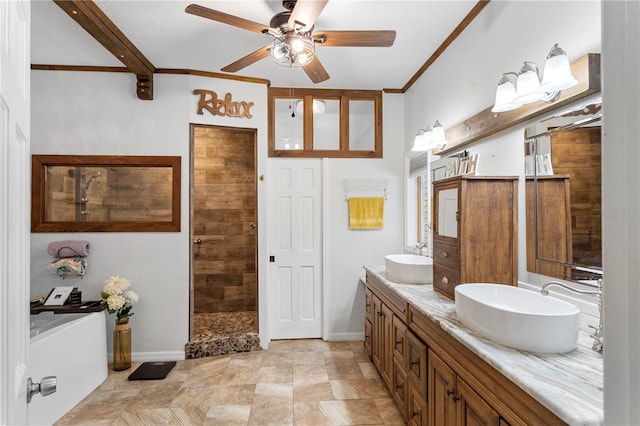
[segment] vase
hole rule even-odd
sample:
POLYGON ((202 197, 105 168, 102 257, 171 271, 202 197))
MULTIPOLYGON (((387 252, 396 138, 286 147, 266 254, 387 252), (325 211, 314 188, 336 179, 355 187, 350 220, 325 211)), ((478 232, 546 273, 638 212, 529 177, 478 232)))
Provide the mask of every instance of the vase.
POLYGON ((120 371, 128 369, 131 367, 131 330, 128 319, 118 319, 113 333, 113 371, 120 371))

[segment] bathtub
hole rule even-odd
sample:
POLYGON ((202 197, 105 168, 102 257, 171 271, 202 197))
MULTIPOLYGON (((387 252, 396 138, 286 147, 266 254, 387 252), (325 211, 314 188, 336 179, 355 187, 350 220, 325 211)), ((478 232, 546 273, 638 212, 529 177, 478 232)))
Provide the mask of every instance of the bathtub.
POLYGON ((54 314, 50 312, 43 312, 37 315, 31 315, 31 334, 28 365, 29 375, 35 382, 39 382, 43 376, 57 376, 57 392, 45 397, 36 393, 28 406, 29 425, 48 425, 53 424, 103 382, 108 375, 107 344, 105 319, 106 313, 103 311, 84 314, 54 314))

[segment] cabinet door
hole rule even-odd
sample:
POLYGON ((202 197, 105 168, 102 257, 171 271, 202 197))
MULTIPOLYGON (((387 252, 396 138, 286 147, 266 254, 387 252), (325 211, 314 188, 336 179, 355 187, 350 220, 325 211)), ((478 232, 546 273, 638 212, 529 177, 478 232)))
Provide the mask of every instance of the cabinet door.
POLYGON ((410 380, 408 385, 407 410, 407 420, 409 425, 414 426, 426 426, 428 418, 427 402, 416 389, 413 383, 410 380))
POLYGON ((380 373, 389 390, 392 391, 393 348, 392 331, 392 320, 393 314, 390 308, 385 304, 381 302, 381 311, 380 334, 381 342, 380 373))
POLYGON ((371 339, 372 351, 372 359, 376 367, 381 371, 382 347, 382 338, 381 334, 382 324, 382 302, 376 295, 372 294, 371 299, 373 314, 371 339))
POLYGON ((368 288, 366 288, 365 293, 365 317, 369 322, 373 323, 374 318, 373 317, 373 295, 372 291, 368 288))
POLYGON ((406 353, 407 349, 406 341, 407 327, 397 316, 393 315, 392 328, 393 356, 394 359, 406 370, 406 353))
POLYGON ((427 399, 427 346, 410 331, 407 331, 407 374, 412 382, 423 399, 427 399))
POLYGON ((408 386, 407 375, 402 365, 400 365, 396 358, 394 359, 393 366, 393 386, 392 395, 405 420, 407 419, 407 413, 408 403, 407 399, 408 395, 408 386))
POLYGON ((372 358, 372 332, 373 332, 371 323, 369 320, 365 319, 365 329, 364 346, 370 359, 372 358))
POLYGON ((428 352, 428 426, 456 426, 456 403, 454 399, 456 395, 456 374, 443 360, 430 350, 428 352))
POLYGON ((472 389, 462 380, 459 377, 456 384, 457 388, 457 406, 458 410, 457 417, 459 426, 498 426, 502 425, 500 417, 496 411, 490 406, 472 389))

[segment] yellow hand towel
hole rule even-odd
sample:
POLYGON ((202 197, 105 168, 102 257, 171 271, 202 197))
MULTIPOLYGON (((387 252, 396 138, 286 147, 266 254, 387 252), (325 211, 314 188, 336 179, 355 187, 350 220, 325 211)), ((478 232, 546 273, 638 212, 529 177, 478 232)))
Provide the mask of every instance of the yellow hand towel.
POLYGON ((383 227, 384 207, 384 197, 376 197, 374 198, 349 198, 349 226, 353 229, 380 229, 383 227))

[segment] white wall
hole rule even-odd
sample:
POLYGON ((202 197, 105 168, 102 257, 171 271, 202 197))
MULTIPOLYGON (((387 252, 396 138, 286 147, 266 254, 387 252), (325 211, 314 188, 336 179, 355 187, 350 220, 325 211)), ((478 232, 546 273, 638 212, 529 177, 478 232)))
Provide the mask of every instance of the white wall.
POLYGON ((603 137, 603 207, 608 214, 603 214, 603 265, 604 269, 605 331, 604 371, 605 425, 640 425, 640 343, 640 287, 638 277, 640 273, 640 209, 639 171, 640 151, 638 141, 640 137, 640 24, 640 3, 605 1, 603 5, 603 103, 605 110, 603 137))
POLYGON ((364 276, 363 265, 382 265, 386 254, 403 252, 403 182, 402 178, 403 158, 403 134, 402 123, 404 112, 402 95, 383 95, 383 137, 384 143, 382 159, 326 159, 327 204, 325 208, 327 215, 325 269, 328 273, 326 280, 327 285, 328 317, 324 319, 328 326, 325 335, 330 340, 351 340, 364 338, 364 287, 359 284, 359 278, 364 276), (383 230, 351 230, 348 226, 348 204, 345 199, 344 182, 345 178, 387 178, 389 182, 389 194, 385 204, 383 230))
MULTIPOLYGON (((135 94, 135 79, 128 74, 104 73, 32 71, 33 91, 39 95, 32 101, 33 154, 102 155, 177 155, 182 157, 181 231, 177 233, 32 233, 31 262, 32 294, 46 294, 55 285, 77 285, 83 292, 83 300, 98 299, 103 280, 114 274, 129 278, 140 297, 132 322, 134 359, 175 359, 183 356, 184 345, 188 340, 190 259, 189 204, 189 123, 210 124, 258 129, 258 175, 267 174, 267 86, 201 77, 155 75, 154 101, 140 101, 135 94), (81 239, 90 241, 91 249, 87 274, 82 280, 62 280, 45 268, 50 259, 46 252, 47 243, 63 239, 81 239), (191 93, 195 89, 214 90, 221 99, 229 91, 235 100, 254 101, 251 119, 196 115, 197 96, 191 93)), ((401 95, 385 95, 383 99, 384 117, 384 159, 325 159, 326 205, 326 312, 324 336, 330 339, 363 339, 364 290, 358 283, 365 264, 382 264, 384 254, 402 251, 403 203, 402 163, 403 153, 403 103, 401 95), (352 177, 389 178, 389 197, 385 206, 385 224, 382 230, 349 230, 348 211, 344 195, 344 179, 352 177)), ((267 229, 263 225, 259 230, 259 324, 263 344, 267 343, 268 294, 267 229)), ((258 183, 258 224, 267 224, 266 180, 258 183)), ((109 333, 115 321, 108 321, 109 333)))
MULTIPOLYGON (((141 300, 134 308, 132 322, 134 359, 176 359, 184 356, 184 345, 188 340, 190 260, 189 201, 189 152, 190 122, 258 128, 259 157, 266 158, 266 89, 263 85, 185 76, 155 75, 153 102, 139 100, 135 93, 135 78, 130 74, 108 73, 32 71, 33 98, 32 103, 32 154, 97 155, 173 155, 182 157, 181 204, 181 231, 176 233, 33 233, 31 240, 31 294, 45 294, 55 285, 76 285, 82 290, 84 300, 98 300, 103 280, 112 275, 124 276, 131 281, 141 300), (46 252, 48 242, 65 239, 89 240, 91 246, 86 276, 80 280, 69 279, 63 280, 47 270, 46 265, 51 259, 46 252), (190 93, 196 88, 216 91, 221 98, 230 91, 236 100, 255 101, 252 120, 195 114, 198 97, 190 93)), ((263 190, 259 189, 260 204, 264 203, 263 190)), ((109 333, 113 328, 114 320, 108 321, 109 333)))

